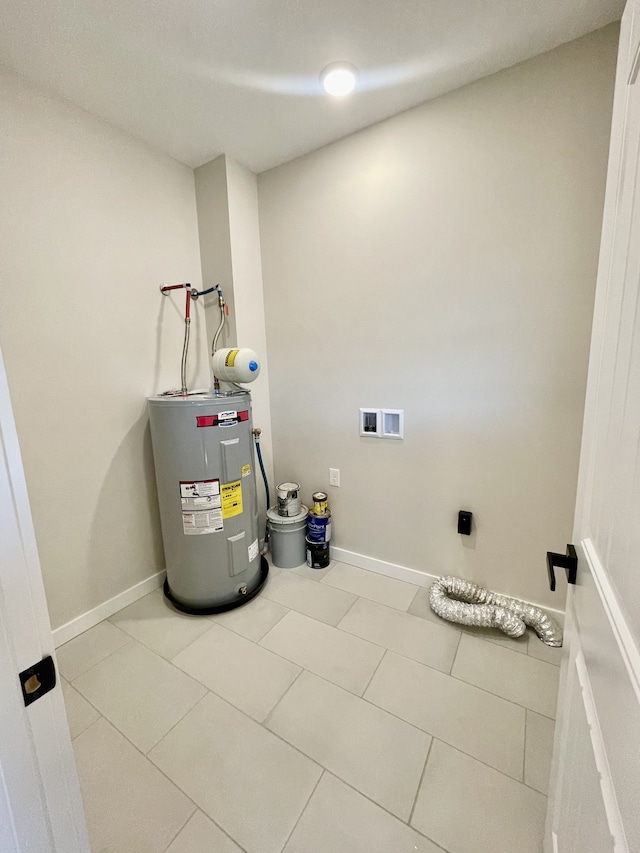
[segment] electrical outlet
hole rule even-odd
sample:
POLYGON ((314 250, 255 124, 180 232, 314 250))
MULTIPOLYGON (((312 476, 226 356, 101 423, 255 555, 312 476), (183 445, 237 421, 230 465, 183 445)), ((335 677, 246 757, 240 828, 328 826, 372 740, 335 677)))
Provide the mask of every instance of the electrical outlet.
POLYGON ((329 486, 340 487, 340 470, 336 468, 329 468, 329 486))

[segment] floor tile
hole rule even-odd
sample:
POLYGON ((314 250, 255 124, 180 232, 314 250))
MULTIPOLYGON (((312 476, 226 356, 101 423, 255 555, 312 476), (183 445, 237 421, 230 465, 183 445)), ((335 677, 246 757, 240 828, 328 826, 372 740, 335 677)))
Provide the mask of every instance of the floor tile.
POLYGON ((521 781, 523 777, 523 766, 525 723, 525 710, 516 705, 433 669, 388 652, 365 693, 366 699, 436 737, 521 781))
POLYGON ((542 642, 534 633, 531 634, 528 649, 528 654, 537 659, 559 666, 562 658, 562 647, 551 647, 542 642))
POLYGON ((268 599, 261 593, 249 602, 239 607, 209 617, 210 621, 229 629, 252 641, 257 642, 288 612, 287 608, 268 599))
POLYGON ((242 851, 226 834, 198 809, 167 849, 166 853, 242 853, 242 851))
POLYGON ((162 590, 158 589, 130 605, 111 617, 110 621, 115 625, 151 649, 169 660, 209 628, 210 624, 208 617, 188 615, 175 610, 165 599, 162 590))
POLYGON ((478 639, 493 643, 507 648, 512 651, 527 655, 528 651, 530 638, 530 633, 527 629, 520 637, 510 637, 503 632, 496 628, 487 628, 472 626, 459 626, 462 632, 478 639))
POLYGON ((407 611, 408 613, 441 625, 446 625, 451 624, 437 615, 430 607, 429 594, 429 587, 419 587, 407 611))
POLYGON ((266 717, 301 671, 299 667, 237 634, 218 625, 213 625, 209 631, 176 656, 174 660, 175 665, 219 695, 260 722, 266 717))
POLYGON ((384 653, 380 647, 296 612, 291 611, 262 639, 260 645, 317 674, 359 695, 363 693, 384 653))
POLYGON ((69 726, 71 738, 74 739, 98 719, 100 715, 96 709, 64 679, 60 679, 69 726))
POLYGON ((541 853, 547 799, 537 792, 437 740, 433 744, 411 822, 421 832, 451 853, 507 853, 514 850, 520 853, 541 853))
POLYGON ((205 688, 158 655, 136 641, 132 641, 76 679, 74 686, 112 723, 143 752, 147 751, 207 693, 205 688))
POLYGON ((231 836, 249 853, 279 853, 303 810, 321 774, 321 768, 248 717, 215 695, 209 694, 150 752, 150 757, 162 771, 193 799, 200 808, 231 836))
POLYGON ((447 673, 451 671, 460 636, 458 631, 434 624, 428 621, 365 599, 358 599, 356 603, 339 623, 340 630, 350 633, 397 652, 405 656, 447 673))
POLYGON ((512 650, 526 654, 528 649, 530 632, 526 631, 520 638, 510 638, 497 628, 484 628, 472 626, 465 626, 450 622, 437 615, 429 605, 429 588, 420 588, 408 609, 409 614, 417 616, 435 624, 452 628, 482 639, 501 645, 505 645, 512 650))
POLYGON ((76 677, 83 673, 115 651, 131 641, 131 637, 107 621, 104 621, 55 650, 59 673, 69 681, 73 681, 76 677))
POLYGON ((195 805, 146 758, 105 720, 100 718, 73 742, 92 851, 99 853, 156 853, 164 850, 195 810, 195 805))
POLYGON ((557 667, 529 656, 518 654, 504 647, 482 641, 463 633, 452 672, 453 675, 490 692, 549 717, 555 717, 559 671, 557 667))
POLYGON ((402 819, 408 819, 420 779, 431 738, 426 734, 356 696, 307 672, 303 672, 266 721, 268 727, 339 777, 402 819))
POLYGON ((296 575, 318 582, 336 565, 336 561, 331 561, 327 567, 318 569, 319 568, 312 568, 305 564, 290 570, 280 570, 284 572, 290 572, 296 575))
POLYGON ((441 849, 329 773, 325 772, 285 849, 284 853, 441 853, 441 849))
POLYGON ((271 600, 318 620, 333 626, 337 625, 356 600, 356 596, 324 584, 319 584, 308 579, 291 573, 283 572, 272 580, 264 591, 264 595, 271 600))
POLYGON ((407 583, 372 572, 341 563, 337 563, 322 580, 322 583, 386 605, 403 611, 407 610, 416 593, 416 588, 413 584, 407 583))
POLYGON ((525 752, 525 772, 524 779, 525 783, 546 795, 548 790, 552 756, 555 725, 554 721, 528 710, 527 714, 525 752))

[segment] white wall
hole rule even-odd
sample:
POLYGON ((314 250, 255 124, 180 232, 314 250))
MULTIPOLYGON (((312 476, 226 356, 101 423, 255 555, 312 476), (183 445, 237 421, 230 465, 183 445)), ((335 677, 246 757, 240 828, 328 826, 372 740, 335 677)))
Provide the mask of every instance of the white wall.
MULTIPOLYGON (((0 235, 0 335, 18 428, 53 628, 92 608, 164 568, 145 397, 180 384, 183 296, 160 297, 159 283, 187 281, 200 288, 200 265, 193 171, 69 105, 39 93, 11 75, 0 75, 0 235)), ((201 305, 196 305, 189 372, 191 385, 207 383, 206 344, 201 305)))
POLYGON ((606 168, 618 29, 615 25, 410 111, 260 176, 259 197, 276 477, 301 481, 307 498, 314 489, 328 488, 328 466, 341 468, 342 487, 328 489, 335 520, 335 545, 345 549, 434 574, 456 573, 518 597, 563 607, 563 596, 547 591, 545 550, 563 551, 571 536, 589 340, 606 168), (358 437, 358 408, 364 406, 404 408, 406 437, 402 443, 358 437), (476 528, 469 539, 456 533, 457 510, 473 510, 476 528))
MULTIPOLYGON (((236 342, 236 326, 232 268, 226 157, 222 155, 195 170, 195 184, 202 273, 203 289, 221 285, 223 296, 229 307, 229 313, 225 321, 225 325, 218 342, 218 347, 233 346, 236 342)), ((216 293, 203 297, 202 303, 205 308, 209 352, 213 337, 219 325, 220 315, 218 297, 216 293)))
MULTIPOLYGON (((260 376, 251 386, 253 424, 262 429, 261 450, 270 487, 273 491, 273 471, 269 382, 258 211, 257 176, 229 157, 223 155, 195 170, 195 177, 203 280, 206 287, 220 283, 229 306, 229 317, 219 341, 219 346, 245 346, 256 350, 261 367, 260 376)), ((220 316, 217 299, 206 297, 207 334, 211 340, 219 324, 220 316)), ((266 504, 260 473, 257 469, 259 507, 261 518, 265 517, 266 504)))
MULTIPOLYGON (((230 236, 231 240, 237 345, 251 347, 258 354, 261 367, 260 376, 251 386, 253 423, 255 427, 261 428, 261 451, 271 491, 271 504, 275 503, 269 373, 266 333, 258 207, 257 176, 232 159, 226 157, 228 180, 230 236)), ((256 473, 261 519, 265 518, 266 507, 260 473, 257 469, 256 473)))

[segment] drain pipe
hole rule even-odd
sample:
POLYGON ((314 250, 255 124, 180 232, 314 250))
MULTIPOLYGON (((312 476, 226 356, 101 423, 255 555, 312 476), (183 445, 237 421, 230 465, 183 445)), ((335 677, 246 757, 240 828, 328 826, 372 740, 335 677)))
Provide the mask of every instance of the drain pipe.
POLYGON ((451 622, 469 626, 488 627, 497 628, 509 636, 515 638, 525 633, 527 625, 532 628, 542 642, 551 647, 562 647, 562 632, 558 625, 541 609, 522 601, 506 597, 456 577, 441 577, 431 586, 429 594, 431 609, 440 617, 451 622))

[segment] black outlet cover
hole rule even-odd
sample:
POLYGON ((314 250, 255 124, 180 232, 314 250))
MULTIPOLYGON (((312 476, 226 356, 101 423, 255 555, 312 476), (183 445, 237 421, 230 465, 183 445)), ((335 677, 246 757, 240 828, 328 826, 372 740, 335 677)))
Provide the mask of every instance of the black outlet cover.
POLYGON ((458 533, 464 535, 471 535, 472 519, 472 512, 468 511, 459 511, 458 516, 458 533))

